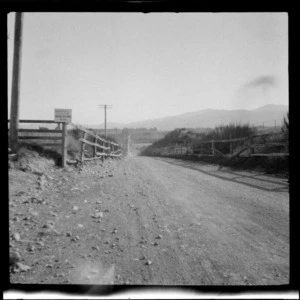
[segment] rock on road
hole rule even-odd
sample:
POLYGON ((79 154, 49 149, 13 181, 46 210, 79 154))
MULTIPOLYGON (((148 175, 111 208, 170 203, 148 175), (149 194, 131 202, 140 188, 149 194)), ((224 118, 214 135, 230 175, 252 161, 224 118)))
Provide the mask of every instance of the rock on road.
MULTIPOLYGON (((214 165, 172 159, 129 156, 118 162, 117 166, 110 175, 96 177, 89 173, 66 174, 69 178, 64 185, 59 186, 60 197, 55 196, 53 190, 49 192, 48 203, 53 195, 55 208, 55 229, 62 235, 55 237, 51 236, 43 241, 45 247, 37 255, 54 259, 53 267, 36 269, 32 267, 28 272, 27 282, 97 284, 179 285, 274 285, 289 284, 289 195, 287 182, 283 179, 251 172, 221 169, 214 165), (78 192, 74 186, 75 182, 80 183, 84 190, 78 192), (61 274, 55 273, 56 266, 61 270, 61 274)), ((19 274, 14 274, 15 282, 21 281, 19 274)))

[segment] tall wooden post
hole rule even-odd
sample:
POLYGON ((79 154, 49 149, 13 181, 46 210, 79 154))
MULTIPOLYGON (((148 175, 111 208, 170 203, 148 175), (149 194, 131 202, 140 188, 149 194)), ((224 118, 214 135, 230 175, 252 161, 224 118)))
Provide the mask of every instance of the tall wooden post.
POLYGON ((64 122, 62 124, 62 162, 61 162, 63 169, 66 165, 67 155, 67 124, 68 123, 64 122))
POLYGON ((21 12, 16 12, 15 19, 14 45, 13 63, 12 84, 11 104, 10 121, 10 145, 12 152, 17 152, 18 141, 19 119, 19 91, 20 81, 21 59, 22 32, 22 22, 23 16, 21 12))
POLYGON ((214 140, 212 140, 212 155, 215 156, 215 149, 214 140))

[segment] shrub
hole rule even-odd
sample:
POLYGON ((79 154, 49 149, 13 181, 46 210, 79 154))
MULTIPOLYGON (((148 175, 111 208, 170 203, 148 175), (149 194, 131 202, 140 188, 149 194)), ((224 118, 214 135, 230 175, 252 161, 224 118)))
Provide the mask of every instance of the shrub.
MULTIPOLYGON (((192 148, 197 149, 202 148, 205 152, 210 153, 211 151, 211 146, 209 143, 201 145, 201 143, 206 141, 215 140, 231 139, 249 137, 257 132, 257 131, 248 124, 239 124, 231 123, 227 125, 221 125, 216 127, 212 130, 207 130, 204 132, 197 132, 197 130, 189 129, 188 131, 186 128, 176 129, 168 133, 164 138, 159 140, 155 142, 144 150, 142 154, 145 155, 150 155, 156 149, 168 146, 173 146, 176 144, 180 144, 185 145, 189 144, 192 148)), ((230 143, 216 143, 216 148, 223 153, 229 153, 230 149, 230 143)))

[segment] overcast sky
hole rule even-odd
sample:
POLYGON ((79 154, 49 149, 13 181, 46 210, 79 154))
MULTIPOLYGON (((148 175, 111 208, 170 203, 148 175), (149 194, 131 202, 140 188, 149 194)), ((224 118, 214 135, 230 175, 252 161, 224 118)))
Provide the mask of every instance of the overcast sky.
MULTIPOLYGON (((269 103, 288 105, 288 15, 283 13, 171 13, 24 13, 20 97, 20 119, 54 119, 54 108, 72 108, 72 122, 83 124, 100 124, 104 122, 103 110, 98 108, 98 104, 109 104, 114 107, 108 111, 108 121, 124 123, 175 115, 208 108, 221 109, 252 109, 269 103)), ((8 117, 10 109, 12 62, 15 13, 8 14, 8 117)))

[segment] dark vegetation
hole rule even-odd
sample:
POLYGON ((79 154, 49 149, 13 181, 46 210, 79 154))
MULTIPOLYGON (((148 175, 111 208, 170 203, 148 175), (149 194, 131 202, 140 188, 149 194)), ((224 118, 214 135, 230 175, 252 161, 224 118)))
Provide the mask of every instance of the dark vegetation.
POLYGON ((11 161, 19 162, 18 161, 23 158, 24 155, 20 149, 27 149, 34 152, 38 153, 41 156, 47 158, 45 159, 50 159, 54 161, 56 166, 60 166, 61 164, 61 154, 59 154, 56 150, 50 149, 46 149, 40 145, 39 145, 35 143, 30 143, 26 142, 28 143, 19 143, 18 146, 18 150, 15 156, 14 155, 11 159, 11 161))
MULTIPOLYGON (((202 147, 202 153, 211 154, 211 143, 201 144, 202 142, 215 140, 215 148, 225 154, 230 153, 230 143, 217 143, 217 140, 237 139, 240 138, 248 137, 258 134, 257 129, 246 124, 232 124, 218 126, 213 129, 206 129, 201 132, 191 129, 180 128, 168 133, 165 137, 155 142, 142 151, 141 155, 153 155, 153 150, 159 149, 164 147, 168 147, 172 148, 176 145, 189 146, 196 155, 198 149, 202 147)), ((208 157, 203 156, 199 157, 190 155, 186 155, 182 156, 173 156, 177 158, 204 162, 218 164, 225 167, 229 167, 237 169, 245 169, 249 170, 253 169, 272 174, 279 174, 288 176, 289 168, 289 161, 288 157, 250 157, 246 156, 242 157, 224 157, 220 156, 208 157)), ((259 137, 255 138, 256 148, 260 153, 279 153, 285 150, 283 146, 267 146, 265 142, 288 142, 289 122, 288 115, 284 118, 281 130, 284 134, 279 136, 269 136, 262 138, 259 137)), ((233 144, 235 148, 242 146, 243 142, 234 142, 233 144)))
MULTIPOLYGON (((189 145, 190 147, 195 149, 200 148, 202 142, 213 140, 219 140, 249 137, 257 132, 255 129, 247 124, 244 125, 232 123, 228 125, 222 125, 218 126, 213 129, 204 129, 201 131, 192 129, 188 129, 184 128, 176 129, 170 132, 163 138, 155 142, 144 150, 142 154, 145 155, 149 155, 155 149, 169 146, 182 145, 186 146, 189 145)), ((228 143, 218 144, 218 149, 226 154, 228 152, 230 147, 228 143)), ((211 145, 207 144, 203 144, 204 151, 210 149, 211 145)))

